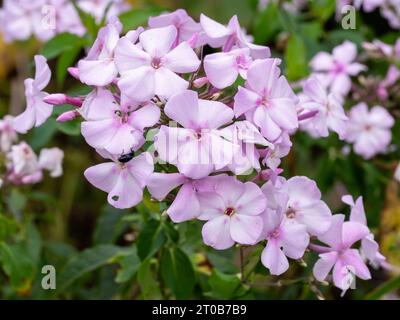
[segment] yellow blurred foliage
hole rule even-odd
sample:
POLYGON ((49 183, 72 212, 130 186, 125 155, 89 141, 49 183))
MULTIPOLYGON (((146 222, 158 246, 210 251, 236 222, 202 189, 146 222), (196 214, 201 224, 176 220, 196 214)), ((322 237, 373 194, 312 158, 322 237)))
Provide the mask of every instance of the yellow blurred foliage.
POLYGON ((381 236, 381 243, 382 253, 388 258, 388 262, 396 266, 400 266, 400 201, 398 193, 398 182, 393 181, 388 184, 386 192, 386 204, 381 217, 381 226, 380 230, 381 236))
POLYGON ((0 33, 0 62, 1 60, 0 67, 0 80, 3 80, 6 76, 9 70, 14 66, 15 62, 14 58, 15 54, 15 50, 13 46, 5 44, 1 35, 0 33))

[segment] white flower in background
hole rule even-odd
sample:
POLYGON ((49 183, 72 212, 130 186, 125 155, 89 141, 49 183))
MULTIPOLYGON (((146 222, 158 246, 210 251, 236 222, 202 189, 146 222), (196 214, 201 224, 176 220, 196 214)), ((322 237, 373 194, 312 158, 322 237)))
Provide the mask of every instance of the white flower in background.
POLYGON ((63 171, 62 166, 62 162, 64 157, 64 153, 61 149, 54 147, 56 148, 42 149, 39 156, 39 167, 42 169, 48 170, 50 172, 50 176, 53 177, 59 177, 62 175, 63 171))
POLYGON ((3 152, 8 152, 10 149, 13 143, 17 141, 17 134, 13 127, 13 117, 9 115, 7 115, 2 119, 0 121, 0 151, 3 152))
POLYGON ((8 153, 8 157, 11 163, 13 169, 13 173, 19 176, 31 175, 39 170, 38 161, 37 157, 33 150, 27 143, 23 141, 18 144, 11 147, 11 151, 8 153))

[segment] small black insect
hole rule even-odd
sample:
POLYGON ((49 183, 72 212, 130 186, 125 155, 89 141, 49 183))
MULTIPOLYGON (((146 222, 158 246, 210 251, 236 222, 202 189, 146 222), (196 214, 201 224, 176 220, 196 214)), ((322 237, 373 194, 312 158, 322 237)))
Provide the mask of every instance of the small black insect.
POLYGON ((121 163, 126 163, 133 159, 134 155, 134 153, 132 150, 130 153, 124 154, 119 157, 118 160, 121 163))

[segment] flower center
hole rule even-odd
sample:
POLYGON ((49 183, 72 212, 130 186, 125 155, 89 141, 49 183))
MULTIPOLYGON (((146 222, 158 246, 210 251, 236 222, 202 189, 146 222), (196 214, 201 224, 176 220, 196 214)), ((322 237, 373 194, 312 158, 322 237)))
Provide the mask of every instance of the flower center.
POLYGON ((127 123, 129 119, 129 115, 131 115, 127 112, 125 112, 118 110, 116 110, 115 113, 120 119, 121 121, 121 123, 127 123))
POLYGON ((151 66, 155 69, 159 69, 161 66, 161 59, 159 58, 153 58, 151 62, 151 66))
POLYGON ((276 239, 279 238, 280 233, 279 229, 274 230, 272 233, 271 233, 269 237, 272 238, 276 239))
POLYGON ((226 215, 231 216, 235 213, 235 209, 231 207, 230 207, 226 208, 226 209, 224 213, 226 215))
POLYGON ((286 215, 288 219, 294 219, 296 217, 296 213, 294 209, 290 207, 289 207, 286 212, 286 215))

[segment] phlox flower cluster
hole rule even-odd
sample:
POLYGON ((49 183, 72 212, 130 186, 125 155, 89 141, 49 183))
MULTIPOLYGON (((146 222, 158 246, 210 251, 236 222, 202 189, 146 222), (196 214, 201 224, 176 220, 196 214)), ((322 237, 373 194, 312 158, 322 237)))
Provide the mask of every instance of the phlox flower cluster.
MULTIPOLYGON (((80 19, 79 13, 76 8, 70 0, 4 0, 3 6, 0 10, 0 30, 6 42, 21 41, 34 37, 43 42, 48 40, 60 33, 66 32, 83 36, 86 31, 80 19)), ((79 0, 75 3, 79 9, 93 16, 99 23, 105 14, 109 17, 117 15, 130 8, 123 0, 79 0)))
POLYGON ((2 119, 0 119, 0 163, 1 167, 0 176, 0 187, 5 187, 8 185, 19 185, 34 184, 40 182, 43 178, 43 171, 48 171, 51 177, 55 178, 59 177, 63 174, 62 163, 64 156, 63 151, 57 147, 51 148, 45 148, 40 150, 39 156, 37 156, 28 143, 24 141, 18 141, 18 133, 13 129, 14 119, 11 115, 7 115, 2 119))
MULTIPOLYGON (((344 291, 350 287, 346 281, 352 277, 371 278, 364 258, 353 244, 362 240, 364 255, 378 266, 382 258, 367 226, 360 198, 353 204, 348 196, 345 201, 352 206, 353 220, 344 223, 344 215, 334 215, 322 199, 316 182, 302 176, 286 179, 281 176, 280 162, 289 152, 292 144, 290 138, 302 123, 317 115, 319 126, 314 129, 323 136, 330 129, 342 134, 343 122, 348 119, 340 106, 340 99, 328 93, 316 77, 305 84, 305 101, 294 93, 280 68, 280 60, 272 57, 269 48, 252 43, 234 15, 226 26, 202 14, 197 23, 183 9, 149 19, 148 25, 121 35, 122 25, 113 17, 99 32, 98 37, 86 56, 69 69, 71 75, 92 89, 87 96, 70 97, 62 93, 48 94, 43 91, 49 81, 49 69, 43 57, 36 57, 36 77, 26 80, 27 109, 14 120, 14 127, 22 133, 40 125, 50 116, 53 106, 69 104, 76 108, 60 115, 57 121, 80 121, 83 138, 106 161, 86 169, 84 175, 92 185, 108 194, 108 203, 117 208, 130 208, 142 201, 145 187, 153 198, 167 203, 166 213, 174 223, 197 219, 203 221, 202 236, 205 244, 220 251, 236 245, 264 245, 261 261, 271 274, 280 275, 289 268, 289 259, 301 259, 308 248, 316 250, 321 256, 313 271, 317 279, 323 281, 333 267, 333 283, 344 291), (203 55, 205 45, 214 53, 203 55)), ((339 74, 344 79, 364 69, 347 57, 337 72, 327 77, 327 84, 339 88, 334 79, 339 74)), ((325 56, 331 62, 324 72, 336 67, 334 58, 325 56)))

